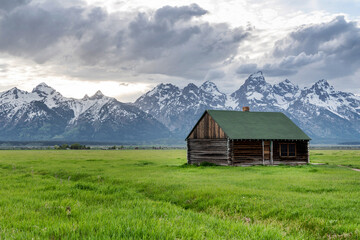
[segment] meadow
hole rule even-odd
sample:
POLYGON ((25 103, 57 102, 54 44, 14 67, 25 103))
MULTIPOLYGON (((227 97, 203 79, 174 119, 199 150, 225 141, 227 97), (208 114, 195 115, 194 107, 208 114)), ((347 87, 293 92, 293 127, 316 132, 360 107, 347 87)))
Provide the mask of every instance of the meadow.
POLYGON ((360 173, 352 170, 347 166, 360 168, 360 151, 311 150, 311 163, 326 163, 322 165, 231 167, 207 166, 186 166, 186 150, 25 150, 21 151, 3 150, 0 154, 0 239, 254 239, 360 239, 360 173))

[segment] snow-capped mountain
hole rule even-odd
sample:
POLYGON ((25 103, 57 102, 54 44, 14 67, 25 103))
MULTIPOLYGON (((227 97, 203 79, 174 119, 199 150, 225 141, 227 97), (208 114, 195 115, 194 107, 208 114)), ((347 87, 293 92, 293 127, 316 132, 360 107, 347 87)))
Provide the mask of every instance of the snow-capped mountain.
POLYGON ((241 111, 243 106, 250 106, 251 111, 279 111, 284 113, 292 119, 317 142, 322 142, 335 143, 347 141, 360 141, 360 97, 353 95, 355 94, 337 91, 325 80, 321 80, 317 82, 309 88, 300 89, 300 88, 287 79, 275 85, 267 83, 261 71, 249 76, 243 85, 236 91, 229 95, 220 92, 214 83, 210 82, 206 82, 199 87, 191 83, 183 89, 181 89, 171 84, 161 84, 156 87, 136 100, 135 105, 146 112, 151 114, 180 137, 185 137, 204 111, 206 109, 232 109, 241 111))
POLYGON ((199 87, 191 83, 182 89, 179 89, 178 87, 171 84, 160 84, 153 89, 136 100, 134 104, 142 110, 152 115, 169 128, 173 133, 177 133, 182 139, 184 135, 184 131, 188 130, 206 109, 223 109, 227 99, 226 94, 220 92, 214 83, 207 81, 199 87))
POLYGON ((360 97, 356 96, 353 94, 339 91, 335 91, 333 87, 325 80, 319 80, 312 87, 303 89, 299 97, 294 101, 290 105, 286 110, 293 119, 301 126, 308 131, 309 135, 315 136, 315 137, 323 142, 330 140, 333 142, 360 140, 360 97))
POLYGON ((229 98, 233 100, 236 104, 234 109, 241 110, 243 106, 248 105, 252 107, 254 111, 282 111, 286 110, 293 101, 299 97, 300 93, 299 87, 295 85, 287 79, 277 84, 273 85, 266 82, 262 73, 260 71, 249 76, 245 82, 238 90, 231 94, 229 98))
POLYGON ((44 83, 42 83, 34 88, 32 92, 27 92, 14 88, 0 94, 0 139, 3 140, 72 140, 95 141, 135 141, 164 138, 169 138, 169 130, 152 116, 142 111, 133 105, 122 103, 113 98, 104 96, 100 91, 90 97, 86 96, 82 99, 65 98, 58 92, 44 83))
POLYGON ((0 93, 0 140, 61 140, 96 141, 140 142, 159 139, 170 139, 183 140, 206 109, 223 109, 242 110, 242 106, 249 106, 252 111, 279 111, 284 113, 300 126, 313 139, 313 143, 335 143, 360 141, 360 97, 350 93, 337 91, 325 80, 319 80, 310 87, 302 89, 295 85, 288 79, 274 85, 267 83, 261 71, 249 76, 239 89, 228 95, 221 92, 213 82, 208 81, 199 86, 191 83, 182 89, 172 84, 160 84, 130 104, 120 102, 113 98, 105 96, 99 91, 90 97, 86 95, 81 99, 66 98, 54 89, 43 83, 39 84, 30 93, 16 88, 0 93))

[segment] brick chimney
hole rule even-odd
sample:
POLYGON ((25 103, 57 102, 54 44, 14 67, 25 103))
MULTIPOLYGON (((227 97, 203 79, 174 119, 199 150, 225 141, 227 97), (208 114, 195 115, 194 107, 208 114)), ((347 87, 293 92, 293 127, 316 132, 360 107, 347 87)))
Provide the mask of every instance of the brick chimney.
POLYGON ((246 106, 242 108, 243 112, 249 112, 250 110, 251 109, 247 106, 246 106))

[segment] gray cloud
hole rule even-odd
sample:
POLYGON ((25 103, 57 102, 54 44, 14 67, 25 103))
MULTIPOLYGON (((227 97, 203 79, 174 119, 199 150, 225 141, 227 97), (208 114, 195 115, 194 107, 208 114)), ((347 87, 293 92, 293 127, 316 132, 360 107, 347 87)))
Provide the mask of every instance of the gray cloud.
POLYGON ((284 66, 280 66, 276 64, 266 64, 261 67, 260 68, 257 64, 253 64, 252 63, 248 64, 244 64, 239 67, 236 69, 236 73, 240 75, 244 74, 248 75, 254 73, 258 71, 262 71, 266 76, 274 77, 272 76, 288 76, 297 73, 297 72, 298 71, 287 68, 284 66))
POLYGON ((264 74, 271 77, 282 76, 280 77, 287 76, 288 76, 296 74, 298 71, 294 69, 286 68, 279 66, 275 64, 265 64, 261 69, 264 74))
POLYGON ((129 24, 129 48, 126 52, 129 58, 142 58, 152 61, 147 61, 137 68, 139 72, 148 73, 156 73, 193 78, 203 79, 207 71, 222 63, 226 59, 237 53, 237 49, 241 41, 247 37, 249 33, 240 28, 232 29, 226 24, 193 23, 190 19, 206 14, 207 12, 194 4, 193 5, 177 8, 167 6, 160 9, 155 12, 155 18, 143 13, 138 15, 136 19, 129 24))
POLYGON ((282 59, 278 66, 289 69, 298 69, 309 64, 318 70, 325 72, 323 77, 331 77, 348 76, 360 69, 360 29, 356 23, 346 21, 342 15, 330 22, 311 26, 304 26, 288 35, 286 38, 276 42, 273 54, 274 58, 282 59))
POLYGON ((155 16, 155 21, 158 22, 169 22, 173 23, 177 22, 181 20, 187 21, 193 18, 194 17, 198 17, 204 15, 208 12, 200 7, 196 4, 192 4, 189 6, 176 7, 166 6, 161 8, 156 11, 155 16))
POLYGON ((179 7, 164 6, 153 13, 140 13, 136 15, 129 13, 114 13, 110 14, 101 8, 82 5, 70 5, 66 6, 60 2, 48 0, 42 3, 22 5, 5 14, 0 20, 0 52, 31 59, 40 64, 47 64, 50 60, 51 64, 70 65, 75 69, 90 66, 102 68, 106 71, 113 71, 113 69, 130 69, 138 73, 155 73, 194 78, 204 78, 208 70, 220 65, 228 58, 236 54, 239 44, 248 36, 248 32, 240 28, 232 29, 226 24, 213 24, 191 20, 202 16, 208 12, 195 4, 179 7))
POLYGON ((221 70, 211 70, 206 74, 205 79, 207 81, 212 81, 210 80, 220 79, 224 77, 225 76, 225 72, 221 70))
POLYGON ((6 11, 10 11, 19 6, 24 5, 30 3, 31 0, 1 0, 0 3, 0 11, 2 10, 6 11))
POLYGON ((193 26, 189 24, 179 25, 175 25, 179 20, 188 21, 191 19, 191 13, 193 13, 193 17, 197 16, 201 13, 205 14, 206 12, 202 11, 198 12, 189 10, 195 7, 186 7, 178 8, 164 7, 156 11, 155 18, 144 13, 138 14, 137 18, 129 24, 129 35, 130 39, 129 43, 131 48, 129 53, 132 54, 131 58, 143 57, 149 59, 159 58, 166 50, 186 43, 193 35, 201 33, 200 32, 199 26, 193 26))
POLYGON ((216 68, 222 65, 225 60, 236 55, 239 44, 248 34, 241 29, 231 29, 225 24, 217 24, 211 25, 206 23, 197 26, 198 32, 193 32, 191 37, 186 41, 177 47, 171 48, 161 48, 162 56, 152 61, 145 63, 139 70, 146 73, 157 73, 180 76, 191 78, 203 79, 206 72, 210 69, 216 68))
POLYGON ((58 54, 61 54, 66 49, 60 49, 60 44, 71 39, 81 42, 85 34, 92 31, 101 19, 99 16, 102 10, 98 8, 93 8, 88 10, 76 7, 63 8, 55 7, 50 10, 37 5, 29 5, 20 7, 5 15, 0 22, 0 50, 13 55, 31 58, 39 63, 43 63, 58 54))
POLYGON ((257 64, 253 63, 249 63, 251 64, 243 64, 236 69, 236 73, 239 74, 251 74, 255 72, 259 71, 258 68, 257 64))
POLYGON ((360 29, 356 22, 347 22, 342 15, 329 22, 315 25, 305 25, 297 29, 284 38, 276 42, 271 53, 271 58, 266 60, 269 62, 261 66, 255 63, 249 63, 239 66, 236 70, 236 74, 249 74, 261 70, 266 76, 277 77, 289 76, 299 74, 303 71, 312 71, 312 77, 319 78, 329 78, 329 79, 349 76, 360 70, 360 29))

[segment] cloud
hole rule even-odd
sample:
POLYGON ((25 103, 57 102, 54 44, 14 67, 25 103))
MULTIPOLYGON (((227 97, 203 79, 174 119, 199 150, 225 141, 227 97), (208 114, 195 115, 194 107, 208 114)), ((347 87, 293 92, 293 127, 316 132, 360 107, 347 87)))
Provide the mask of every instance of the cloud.
POLYGON ((156 11, 155 16, 155 21, 158 22, 163 22, 161 21, 174 23, 182 20, 187 21, 193 18, 194 17, 199 17, 208 13, 208 12, 200 7, 196 4, 192 4, 188 6, 176 7, 166 6, 161 8, 156 11))
POLYGON ((316 79, 326 78, 331 79, 350 76, 360 70, 360 33, 360 29, 356 22, 348 21, 341 15, 330 21, 325 23, 309 25, 304 25, 294 30, 283 38, 275 42, 273 49, 261 59, 262 65, 252 62, 240 65, 235 71, 238 75, 245 74, 250 74, 257 71, 262 71, 266 75, 272 77, 306 76, 310 76, 316 79), (307 74, 303 73, 306 70, 307 74))
POLYGON ((304 26, 290 33, 287 37, 276 42, 273 53, 273 57, 277 59, 281 59, 279 66, 289 69, 298 69, 307 65, 311 65, 324 72, 324 77, 348 76, 360 69, 360 38, 360 29, 356 22, 346 21, 342 15, 329 22, 310 26, 304 26))
MULTIPOLYGON (((226 24, 213 24, 195 19, 207 14, 206 10, 195 4, 179 7, 165 6, 153 12, 141 12, 137 14, 126 12, 109 13, 102 8, 85 5, 66 5, 59 1, 46 0, 36 4, 19 4, 0 19, 0 52, 32 60, 39 64, 53 64, 61 66, 69 66, 80 71, 84 68, 91 66, 102 69, 109 72, 127 69, 136 73, 164 74, 168 75, 203 79, 208 71, 222 65, 224 61, 232 56, 236 55, 239 45, 250 33, 240 28, 231 28, 226 24)), ((17 2, 23 3, 27 2, 18 0, 17 2)))
POLYGON ((8 64, 0 64, 0 72, 2 73, 6 73, 7 72, 9 67, 8 64))
POLYGON ((46 9, 38 5, 28 5, 20 7, 5 15, 0 22, 0 51, 8 53, 12 55, 30 58, 39 63, 43 63, 57 55, 61 55, 66 49, 62 48, 65 42, 70 41, 81 42, 85 34, 92 31, 101 19, 100 16, 101 9, 97 8, 93 8, 88 11, 86 9, 74 7, 65 8, 57 7, 49 9, 49 3, 46 9))
POLYGON ((297 73, 297 71, 295 70, 290 69, 283 66, 280 66, 276 64, 266 64, 261 67, 260 67, 256 64, 251 63, 249 64, 244 64, 239 67, 235 70, 238 75, 244 75, 242 74, 248 75, 254 73, 258 71, 262 71, 265 75, 270 77, 277 76, 287 76, 292 75, 297 73))
POLYGON ((168 49, 175 48, 186 43, 195 35, 200 33, 200 28, 196 25, 192 25, 188 23, 193 17, 201 16, 207 12, 194 4, 193 5, 179 8, 166 6, 157 10, 153 16, 145 13, 139 13, 137 17, 129 25, 129 42, 130 48, 128 53, 131 54, 130 58, 136 58, 141 57, 147 59, 156 59, 163 55, 168 49), (180 20, 184 24, 177 24, 180 20))
POLYGON ((249 63, 251 64, 243 64, 236 69, 236 73, 239 74, 251 74, 255 72, 259 71, 258 68, 257 64, 253 63, 249 63))
POLYGON ((224 77, 226 75, 224 71, 220 70, 211 70, 206 74, 205 79, 205 81, 211 81, 216 79, 220 79, 224 77))
POLYGON ((8 11, 10 11, 19 6, 24 5, 30 3, 31 0, 1 0, 0 3, 0 13, 1 11, 1 10, 8 11))

